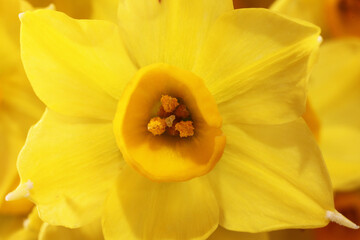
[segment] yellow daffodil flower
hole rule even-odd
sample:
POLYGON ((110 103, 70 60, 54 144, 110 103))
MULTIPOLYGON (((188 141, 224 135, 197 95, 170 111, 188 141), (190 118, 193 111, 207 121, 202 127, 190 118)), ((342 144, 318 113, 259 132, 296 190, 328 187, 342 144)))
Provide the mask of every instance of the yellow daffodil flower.
POLYGON ((28 76, 37 95, 48 107, 41 120, 31 129, 18 161, 21 183, 16 190, 7 196, 8 200, 26 197, 36 203, 41 218, 50 224, 77 227, 87 224, 101 216, 104 234, 106 239, 157 239, 162 238, 185 239, 205 239, 220 225, 229 230, 256 232, 276 229, 320 227, 332 220, 353 228, 358 228, 334 209, 331 186, 320 152, 304 121, 300 117, 304 111, 306 98, 306 81, 313 62, 313 54, 318 47, 319 28, 301 21, 295 21, 263 9, 248 9, 233 11, 232 0, 216 1, 122 0, 119 4, 119 27, 109 22, 72 19, 61 13, 49 10, 23 13, 21 33, 22 59, 28 76))
POLYGON ((357 0, 289 0, 276 0, 271 7, 272 10, 278 11, 293 17, 307 20, 321 27, 323 36, 326 37, 355 36, 360 36, 360 2, 357 0))

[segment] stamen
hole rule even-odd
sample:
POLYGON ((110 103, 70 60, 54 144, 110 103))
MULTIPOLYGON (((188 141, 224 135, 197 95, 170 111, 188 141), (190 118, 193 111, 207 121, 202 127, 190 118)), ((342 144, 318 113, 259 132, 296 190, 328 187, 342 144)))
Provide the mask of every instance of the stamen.
POLYGON ((161 105, 157 114, 158 116, 151 118, 148 124, 148 130, 154 135, 162 135, 165 131, 171 136, 189 137, 194 135, 194 129, 192 120, 189 112, 185 104, 179 103, 178 99, 167 95, 162 95, 161 100, 160 98, 161 105))
POLYGON ((163 109, 164 107, 165 112, 170 113, 174 111, 179 104, 177 99, 167 95, 162 95, 161 100, 160 99, 163 109))
POLYGON ((181 121, 175 124, 175 130, 179 131, 180 135, 180 137, 187 137, 192 136, 194 135, 194 131, 193 122, 191 121, 181 121))
POLYGON ((184 119, 189 117, 190 115, 190 114, 185 105, 184 104, 180 104, 182 105, 179 105, 176 109, 174 113, 176 117, 184 119))
POLYGON ((326 218, 333 222, 337 223, 337 224, 353 229, 359 229, 359 226, 355 224, 342 215, 342 214, 335 210, 336 211, 326 211, 326 218))
POLYGON ((159 117, 153 117, 148 124, 148 130, 154 135, 160 135, 165 132, 167 124, 166 124, 165 120, 159 117))
POLYGON ((23 183, 18 186, 14 191, 6 195, 5 200, 8 201, 12 201, 20 199, 26 197, 30 196, 30 191, 33 187, 33 183, 29 180, 25 183, 23 183))

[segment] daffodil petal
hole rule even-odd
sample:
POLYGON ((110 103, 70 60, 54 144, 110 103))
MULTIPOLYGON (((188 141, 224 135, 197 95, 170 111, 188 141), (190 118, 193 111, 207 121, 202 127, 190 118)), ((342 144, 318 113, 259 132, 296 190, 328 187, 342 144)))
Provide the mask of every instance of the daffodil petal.
POLYGON ((217 227, 219 218, 218 211, 218 206, 210 187, 207 178, 203 177, 196 178, 186 182, 158 183, 152 181, 144 177, 135 171, 128 165, 122 171, 115 187, 108 197, 105 207, 103 218, 103 229, 105 238, 110 240, 115 239, 190 239, 203 239, 210 235, 217 227))
POLYGON ((123 161, 113 135, 111 122, 105 122, 98 120, 83 119, 64 116, 47 109, 40 121, 30 130, 26 143, 19 156, 18 167, 22 184, 28 182, 32 183, 33 188, 29 189, 30 199, 37 204, 40 216, 43 220, 53 225, 62 225, 68 227, 79 227, 92 221, 99 216, 101 211, 99 207, 103 203, 108 191, 116 177, 123 161))
POLYGON ((209 90, 217 101, 224 123, 237 122, 249 124, 278 124, 292 121, 298 118, 305 110, 306 92, 306 81, 309 74, 309 67, 312 63, 312 53, 317 49, 319 44, 317 40, 320 31, 317 27, 301 22, 296 22, 264 9, 242 9, 224 14, 213 26, 193 71, 205 80, 209 90))
POLYGON ((321 137, 320 146, 324 156, 330 174, 334 189, 338 191, 345 191, 354 190, 360 187, 360 128, 355 128, 343 126, 324 126, 321 131, 321 137))
POLYGON ((100 220, 97 221, 91 224, 86 225, 80 228, 72 229, 59 226, 50 225, 46 223, 43 224, 40 230, 39 236, 38 240, 77 240, 81 239, 92 240, 101 240, 104 238, 103 237, 100 220))
POLYGON ((24 13, 21 18, 22 25, 21 34, 22 58, 27 75, 37 95, 49 108, 66 115, 112 120, 116 107, 117 99, 121 94, 123 88, 136 70, 127 55, 120 38, 117 26, 109 22, 90 20, 74 20, 62 13, 50 10, 38 10, 24 13))
POLYGON ((223 13, 233 9, 232 0, 199 0, 195 1, 185 0, 141 0, 137 1, 129 0, 121 0, 119 3, 119 9, 118 14, 119 20, 119 24, 123 32, 123 37, 135 60, 140 67, 159 62, 164 62, 187 70, 191 69, 198 53, 210 27, 217 18, 223 13))
POLYGON ((271 10, 276 11, 289 16, 305 20, 315 24, 321 27, 323 35, 324 33, 325 35, 328 30, 326 25, 324 0, 319 0, 315 1, 311 0, 276 0, 270 7, 271 10))
POLYGON ((220 226, 219 226, 215 232, 207 239, 210 240, 267 240, 269 239, 268 234, 269 233, 252 233, 238 232, 226 230, 226 229, 220 226))
POLYGON ((304 121, 301 119, 291 123, 277 126, 227 125, 223 126, 223 130, 227 137, 227 144, 222 158, 210 174, 210 178, 220 206, 220 225, 228 229, 247 232, 256 232, 290 228, 301 228, 320 227, 325 225, 330 221, 325 217, 327 210, 334 211, 331 183, 319 150, 304 121))

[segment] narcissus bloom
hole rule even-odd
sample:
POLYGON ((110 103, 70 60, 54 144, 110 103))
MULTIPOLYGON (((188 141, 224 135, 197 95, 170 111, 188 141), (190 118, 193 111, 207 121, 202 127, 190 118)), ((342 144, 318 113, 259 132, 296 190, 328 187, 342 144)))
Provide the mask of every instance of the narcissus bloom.
POLYGON ((357 227, 337 213, 333 205, 331 184, 317 145, 301 116, 304 111, 306 99, 306 81, 313 62, 313 54, 318 48, 319 29, 307 23, 295 21, 263 9, 248 9, 233 11, 232 1, 214 1, 124 0, 119 3, 119 27, 109 22, 72 19, 61 13, 49 10, 23 13, 21 33, 22 57, 26 72, 37 95, 48 107, 41 120, 31 129, 18 161, 21 183, 17 189, 8 195, 8 200, 26 196, 37 204, 40 217, 48 223, 77 228, 101 216, 106 239, 205 239, 220 225, 229 230, 256 232, 286 228, 301 228, 325 226, 331 218, 351 227, 357 227))
POLYGON ((272 10, 278 11, 291 16, 307 20, 321 27, 323 36, 328 37, 353 36, 360 36, 360 2, 357 0, 315 0, 317 1, 309 0, 276 0, 274 4, 271 7, 272 10))

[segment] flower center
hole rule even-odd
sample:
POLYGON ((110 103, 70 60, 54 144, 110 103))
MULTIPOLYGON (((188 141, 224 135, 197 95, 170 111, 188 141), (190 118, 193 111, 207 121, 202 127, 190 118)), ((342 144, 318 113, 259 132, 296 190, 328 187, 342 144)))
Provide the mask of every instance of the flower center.
POLYGON ((222 155, 225 145, 225 138, 221 130, 222 121, 215 101, 202 80, 191 72, 165 64, 160 63, 147 66, 141 69, 128 84, 120 99, 114 121, 114 132, 118 146, 126 162, 141 174, 152 180, 166 182, 183 181, 206 174, 211 171, 222 155))
POLYGON ((194 129, 193 122, 191 118, 190 114, 185 104, 180 104, 178 99, 167 95, 162 95, 161 100, 160 99, 161 104, 158 112, 156 117, 151 118, 148 124, 148 131, 155 135, 161 135, 165 133, 172 136, 189 137, 194 136, 194 129))
POLYGON ((346 36, 351 35, 360 36, 360 0, 326 0, 326 7, 327 19, 328 23, 331 33, 335 36, 346 36))

